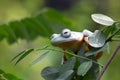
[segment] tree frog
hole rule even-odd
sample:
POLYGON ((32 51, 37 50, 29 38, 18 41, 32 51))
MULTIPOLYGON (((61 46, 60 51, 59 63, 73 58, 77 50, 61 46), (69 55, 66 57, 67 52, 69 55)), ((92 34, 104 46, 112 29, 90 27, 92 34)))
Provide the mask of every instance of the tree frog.
MULTIPOLYGON (((69 50, 75 52, 73 53, 77 53, 82 45, 84 41, 88 47, 89 46, 88 37, 93 35, 94 34, 90 31, 86 29, 81 32, 78 32, 72 31, 68 29, 63 29, 60 34, 53 34, 51 37, 51 42, 53 46, 56 46, 62 48, 64 50, 69 50)), ((89 49, 87 46, 86 51, 89 51, 89 49)))

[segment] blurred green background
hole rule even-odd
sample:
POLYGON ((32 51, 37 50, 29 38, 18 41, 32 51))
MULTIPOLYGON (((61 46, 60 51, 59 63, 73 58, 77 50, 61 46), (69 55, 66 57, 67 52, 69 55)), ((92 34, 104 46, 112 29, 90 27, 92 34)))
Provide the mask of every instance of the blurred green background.
MULTIPOLYGON (((91 20, 90 15, 93 13, 102 13, 107 15, 113 18, 114 20, 119 21, 120 19, 120 1, 118 0, 0 0, 0 24, 8 23, 9 22, 23 19, 30 16, 35 15, 40 11, 47 7, 50 7, 55 9, 62 13, 63 15, 73 22, 74 25, 73 30, 80 31, 81 31, 86 28, 92 30, 90 31, 94 31, 96 29, 102 28, 101 26, 96 24, 91 20)), ((32 54, 27 57, 16 66, 14 66, 14 62, 10 64, 10 60, 18 53, 23 50, 30 48, 39 48, 48 44, 50 44, 50 39, 39 36, 34 40, 30 42, 27 42, 27 41, 23 39, 19 39, 17 43, 9 44, 6 39, 3 39, 0 43, 0 69, 3 69, 5 72, 10 73, 11 73, 24 80, 43 80, 41 76, 40 77, 40 72, 45 66, 52 65, 56 65, 60 63, 60 59, 58 59, 58 56, 61 56, 61 54, 56 54, 52 53, 40 62, 30 67, 29 64, 40 55, 44 52, 39 52, 39 51, 32 54)), ((120 66, 119 62, 120 52, 119 52, 106 71, 101 80, 119 80, 120 78, 119 73, 120 75, 120 69, 119 71, 120 66)), ((110 54, 105 53, 101 59, 98 61, 103 64, 104 64, 110 55, 110 54)), ((117 43, 118 42, 114 43, 110 43, 110 52, 116 47, 117 43)))

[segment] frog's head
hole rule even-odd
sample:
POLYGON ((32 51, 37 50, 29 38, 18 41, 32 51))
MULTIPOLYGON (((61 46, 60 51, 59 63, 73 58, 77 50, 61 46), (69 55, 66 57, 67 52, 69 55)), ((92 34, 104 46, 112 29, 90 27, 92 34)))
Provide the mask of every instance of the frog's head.
POLYGON ((65 49, 73 51, 77 51, 80 46, 82 45, 83 41, 83 37, 84 37, 83 33, 79 32, 70 31, 69 29, 66 29, 62 30, 63 31, 59 34, 53 34, 51 37, 51 41, 52 45, 57 46, 63 49, 63 50, 67 50, 65 49))

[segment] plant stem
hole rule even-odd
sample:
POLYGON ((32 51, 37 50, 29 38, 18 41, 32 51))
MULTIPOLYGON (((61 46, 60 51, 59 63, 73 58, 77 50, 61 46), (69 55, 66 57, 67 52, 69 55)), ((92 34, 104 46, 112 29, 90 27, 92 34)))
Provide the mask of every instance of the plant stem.
MULTIPOLYGON (((48 49, 46 46, 45 48, 37 49, 36 50, 36 51, 41 50, 48 50, 60 52, 69 54, 70 55, 81 58, 87 60, 92 60, 86 57, 82 56, 81 56, 74 54, 71 53, 67 51, 63 51, 54 49, 48 49)), ((92 62, 101 66, 102 68, 103 66, 103 65, 93 60, 92 61, 92 62)))
POLYGON ((110 41, 112 41, 112 39, 120 30, 120 29, 116 30, 106 41, 106 43, 110 41))
POLYGON ((120 48, 120 43, 119 43, 115 50, 113 52, 110 57, 106 63, 103 67, 101 71, 98 75, 96 80, 100 80, 103 74, 113 59, 120 48))

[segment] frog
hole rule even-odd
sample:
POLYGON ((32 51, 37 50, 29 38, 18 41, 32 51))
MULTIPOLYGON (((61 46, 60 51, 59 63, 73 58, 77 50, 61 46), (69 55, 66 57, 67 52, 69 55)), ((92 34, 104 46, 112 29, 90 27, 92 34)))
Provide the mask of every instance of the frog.
MULTIPOLYGON (((71 51, 76 54, 77 54, 80 49, 83 45, 84 42, 86 45, 85 51, 88 52, 90 50, 89 45, 90 47, 89 43, 88 38, 93 35, 93 32, 89 31, 91 30, 84 29, 82 32, 72 31, 69 29, 64 29, 58 34, 56 33, 52 34, 51 39, 51 43, 52 45, 60 48, 64 50, 65 51, 66 50, 71 51)), ((101 54, 104 52, 99 52, 99 54, 95 55, 97 60, 98 59, 103 55, 101 54)))

